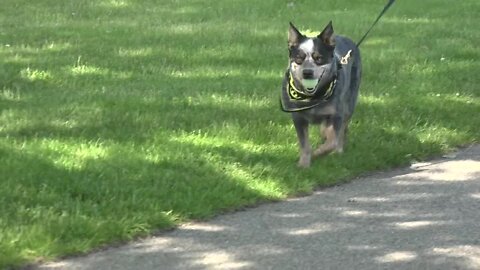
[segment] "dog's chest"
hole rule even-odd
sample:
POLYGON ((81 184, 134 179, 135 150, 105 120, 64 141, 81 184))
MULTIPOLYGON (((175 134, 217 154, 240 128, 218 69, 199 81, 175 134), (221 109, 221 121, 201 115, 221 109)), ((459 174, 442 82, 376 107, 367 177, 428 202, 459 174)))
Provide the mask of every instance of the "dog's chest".
POLYGON ((320 106, 309 109, 304 111, 298 112, 295 113, 297 114, 306 120, 310 123, 314 124, 318 124, 322 122, 325 118, 335 115, 337 113, 337 109, 333 102, 329 102, 323 106, 320 106))

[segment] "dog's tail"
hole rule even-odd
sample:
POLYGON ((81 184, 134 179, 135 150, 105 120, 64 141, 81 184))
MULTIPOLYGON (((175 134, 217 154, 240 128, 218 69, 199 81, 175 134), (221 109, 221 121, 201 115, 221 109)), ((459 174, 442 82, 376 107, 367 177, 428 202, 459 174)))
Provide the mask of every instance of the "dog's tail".
POLYGON ((357 45, 358 48, 364 40, 372 29, 377 23, 380 19, 390 7, 395 1, 396 0, 389 0, 387 4, 386 4, 384 8, 377 18, 368 30, 356 45, 357 45))

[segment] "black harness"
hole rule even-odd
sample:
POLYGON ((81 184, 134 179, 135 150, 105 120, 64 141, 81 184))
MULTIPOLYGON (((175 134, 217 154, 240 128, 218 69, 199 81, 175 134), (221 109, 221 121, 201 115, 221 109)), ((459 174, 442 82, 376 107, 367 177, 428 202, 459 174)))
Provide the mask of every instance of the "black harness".
POLYGON ((295 112, 307 110, 328 102, 334 93, 336 86, 338 71, 341 67, 340 60, 335 56, 332 63, 334 71, 334 74, 331 79, 322 86, 318 87, 314 93, 309 93, 301 89, 303 88, 297 86, 290 69, 286 72, 284 81, 282 87, 281 97, 280 98, 281 110, 285 112, 295 112))

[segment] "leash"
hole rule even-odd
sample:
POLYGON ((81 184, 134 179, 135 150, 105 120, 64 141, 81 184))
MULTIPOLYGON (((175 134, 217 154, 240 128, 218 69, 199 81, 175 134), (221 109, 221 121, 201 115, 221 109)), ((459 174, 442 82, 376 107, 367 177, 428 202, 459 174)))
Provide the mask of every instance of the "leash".
POLYGON ((356 45, 357 45, 358 48, 367 36, 369 33, 377 23, 380 19, 386 12, 395 1, 396 0, 389 0, 389 2, 387 3, 382 11, 377 18, 373 23, 366 33, 364 35, 356 45))

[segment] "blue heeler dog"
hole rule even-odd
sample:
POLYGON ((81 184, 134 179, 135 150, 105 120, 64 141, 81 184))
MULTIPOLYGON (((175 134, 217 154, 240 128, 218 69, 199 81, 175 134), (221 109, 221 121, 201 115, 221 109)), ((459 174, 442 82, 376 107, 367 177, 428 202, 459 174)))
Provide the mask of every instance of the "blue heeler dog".
POLYGON ((316 157, 328 154, 333 151, 342 153, 345 143, 349 122, 356 105, 362 71, 359 46, 380 19, 396 0, 389 0, 368 30, 356 45, 350 38, 335 35, 331 21, 317 37, 308 37, 299 32, 291 22, 288 37, 289 63, 282 86, 281 99, 282 110, 292 113, 293 122, 297 133, 300 149, 300 158, 298 163, 299 167, 310 167, 312 156, 316 157), (313 153, 309 141, 308 128, 310 124, 321 124, 321 136, 324 142, 313 153))
POLYGON ((349 122, 354 111, 357 100, 362 70, 360 52, 356 44, 349 38, 335 34, 331 21, 317 37, 308 37, 304 35, 291 23, 288 34, 289 63, 283 83, 281 102, 283 111, 291 112, 300 147, 300 156, 298 164, 301 167, 310 167, 312 157, 318 157, 334 151, 339 153, 343 152, 349 122), (309 142, 308 129, 310 124, 320 124, 320 134, 324 142, 313 151, 309 142))

